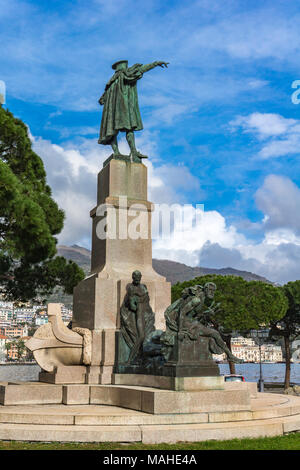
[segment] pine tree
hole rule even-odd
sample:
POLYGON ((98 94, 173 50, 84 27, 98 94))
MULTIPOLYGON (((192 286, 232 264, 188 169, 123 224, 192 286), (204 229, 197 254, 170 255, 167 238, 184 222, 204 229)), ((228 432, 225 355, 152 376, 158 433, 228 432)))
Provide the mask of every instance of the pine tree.
POLYGON ((6 300, 25 301, 49 295, 56 286, 62 286, 65 293, 72 294, 73 288, 84 276, 83 270, 71 261, 67 262, 65 258, 56 256, 56 248, 57 240, 55 236, 62 231, 64 219, 64 213, 58 206, 51 196, 51 190, 46 180, 46 174, 42 160, 33 150, 26 125, 19 119, 15 118, 12 113, 0 106, 0 290, 6 300))
POLYGON ((271 330, 271 334, 273 338, 283 338, 284 344, 286 368, 284 386, 286 390, 290 386, 291 366, 291 342, 297 338, 300 334, 300 280, 289 282, 282 287, 282 289, 288 301, 288 308, 285 316, 277 322, 273 322, 271 330))

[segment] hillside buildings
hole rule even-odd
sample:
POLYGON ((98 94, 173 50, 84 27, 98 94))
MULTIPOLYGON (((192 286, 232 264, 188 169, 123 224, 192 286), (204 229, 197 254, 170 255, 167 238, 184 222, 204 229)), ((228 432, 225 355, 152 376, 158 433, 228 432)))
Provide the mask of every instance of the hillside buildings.
MULTIPOLYGON (((237 337, 231 339, 231 345, 232 353, 237 357, 245 362, 259 362, 260 358, 259 347, 252 338, 237 337)), ((277 346, 273 344, 263 344, 261 347, 261 358, 262 362, 282 362, 283 358, 281 346, 277 346)), ((221 361, 226 360, 225 354, 220 355, 214 355, 214 359, 221 361)))
MULTIPOLYGON (((37 328, 42 325, 48 323, 47 306, 45 305, 28 305, 17 307, 11 302, 0 301, 0 362, 5 362, 8 360, 25 360, 28 356, 28 350, 24 348, 24 344, 34 333, 37 328)), ((62 303, 61 307, 62 317, 63 321, 67 324, 72 320, 72 310, 67 308, 62 303)))

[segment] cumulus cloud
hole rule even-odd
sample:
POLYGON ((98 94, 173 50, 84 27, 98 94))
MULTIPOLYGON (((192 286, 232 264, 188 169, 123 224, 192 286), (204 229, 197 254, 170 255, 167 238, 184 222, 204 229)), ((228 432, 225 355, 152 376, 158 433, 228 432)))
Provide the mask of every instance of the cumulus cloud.
POLYGON ((257 190, 255 197, 257 207, 262 211, 265 216, 264 221, 264 226, 265 230, 269 231, 277 229, 284 229, 285 231, 295 231, 295 233, 300 234, 300 214, 299 210, 300 204, 300 188, 292 181, 286 177, 278 175, 268 175, 265 179, 262 187, 257 190))
MULTIPOLYGON (((90 247, 91 227, 91 221, 89 215, 90 210, 96 205, 96 194, 97 174, 101 170, 103 162, 111 153, 111 148, 99 146, 94 139, 81 138, 80 143, 75 145, 71 142, 61 145, 57 145, 41 137, 37 138, 31 135, 34 150, 43 160, 47 175, 48 183, 52 189, 54 198, 65 212, 66 217, 63 231, 59 236, 59 244, 82 244, 86 247, 90 247)), ((145 161, 148 168, 148 185, 149 193, 148 197, 152 202, 170 204, 175 202, 185 204, 188 193, 192 191, 194 196, 199 198, 200 203, 202 194, 199 180, 191 174, 186 166, 175 166, 171 164, 154 164, 150 161, 145 161)), ((155 154, 156 148, 149 137, 149 133, 145 132, 145 136, 137 138, 137 146, 143 149, 144 153, 155 154)), ((128 153, 128 145, 123 137, 119 145, 121 152, 128 153)))
POLYGON ((245 133, 251 133, 260 141, 262 141, 262 146, 257 155, 262 159, 266 159, 290 155, 299 154, 300 142, 300 120, 288 119, 278 114, 270 113, 262 113, 256 112, 246 116, 239 116, 230 122, 233 130, 237 130, 240 126, 245 133))
POLYGON ((262 113, 256 112, 246 116, 239 116, 234 120, 230 124, 234 127, 242 127, 245 132, 250 132, 254 133, 261 139, 267 139, 265 138, 286 134, 298 122, 293 119, 287 119, 278 114, 270 113, 262 113))
POLYGON ((299 42, 300 34, 297 25, 299 18, 299 13, 292 12, 283 8, 277 3, 274 10, 274 1, 271 6, 267 1, 251 10, 235 11, 232 3, 230 14, 225 15, 219 14, 219 21, 204 26, 190 35, 190 42, 194 44, 194 48, 206 46, 208 50, 213 50, 225 53, 230 57, 238 59, 254 59, 258 60, 265 59, 284 59, 293 63, 299 55, 299 42))
POLYGON ((34 5, 28 1, 1 1, 0 30, 0 41, 3 45, 1 58, 2 64, 2 78, 7 82, 10 94, 19 99, 53 105, 65 110, 88 111, 99 110, 98 99, 107 80, 112 61, 123 57, 128 58, 130 63, 160 59, 170 61, 169 71, 151 71, 151 80, 145 79, 142 106, 150 106, 153 112, 152 118, 164 126, 192 112, 196 113, 202 103, 227 101, 246 92, 249 99, 249 91, 265 87, 268 81, 257 77, 253 78, 253 71, 240 68, 237 75, 235 60, 244 58, 277 57, 279 53, 298 62, 299 36, 296 18, 290 19, 284 8, 280 18, 270 10, 259 9, 259 16, 256 9, 245 10, 232 2, 224 8, 219 6, 213 7, 206 1, 190 1, 188 7, 182 1, 162 10, 158 1, 136 3, 132 0, 76 2, 68 5, 43 8, 42 2, 34 5), (273 35, 275 17, 278 34, 273 35), (23 34, 20 44, 20 30, 23 34), (117 20, 118 28, 113 27, 117 20))
MULTIPOLYGON (((200 266, 214 268, 221 268, 230 267, 240 270, 249 271, 262 276, 274 282, 283 283, 300 278, 300 239, 294 236, 291 243, 284 234, 277 232, 277 236, 273 233, 265 236, 263 240, 258 243, 250 239, 245 238, 241 244, 240 240, 243 236, 235 231, 227 230, 226 235, 231 246, 226 246, 222 239, 225 233, 215 232, 211 242, 209 236, 197 239, 193 250, 188 244, 186 240, 183 236, 175 235, 175 241, 155 241, 153 245, 153 256, 162 259, 167 259, 193 266, 200 266)), ((195 237, 196 239, 196 233, 189 236, 189 241, 195 237)))
POLYGON ((261 244, 252 244, 246 245, 237 249, 228 249, 223 247, 218 244, 211 244, 208 242, 204 245, 199 255, 202 266, 206 266, 219 268, 226 267, 233 267, 236 269, 253 272, 275 282, 283 284, 292 280, 299 279, 300 275, 299 263, 300 259, 300 243, 284 243, 274 244, 270 243, 270 239, 267 237, 261 244))
POLYGON ((96 176, 105 158, 105 153, 92 145, 87 146, 86 142, 82 145, 82 149, 68 148, 68 149, 41 138, 34 138, 33 143, 33 149, 43 160, 47 175, 48 182, 53 192, 53 197, 64 211, 66 216, 64 228, 59 237, 60 244, 82 244, 87 247, 90 242, 89 238, 90 224, 89 212, 95 206, 96 194, 96 176))
POLYGON ((153 245, 154 257, 169 259, 194 266, 201 266, 218 268, 227 267, 254 272, 275 282, 283 283, 300 278, 300 267, 299 263, 300 249, 300 221, 299 217, 300 189, 290 178, 270 174, 255 194, 256 204, 263 214, 260 230, 262 237, 261 241, 252 240, 239 231, 233 224, 228 224, 224 216, 216 211, 210 211, 204 212, 199 225, 186 231, 175 229, 170 240, 156 240, 153 245))
MULTIPOLYGON (((233 223, 229 223, 219 211, 191 207, 181 225, 172 224, 170 238, 156 238, 153 242, 153 257, 172 260, 195 266, 220 267, 229 267, 254 272, 276 282, 286 282, 300 277, 300 221, 299 217, 300 189, 290 178, 272 174, 266 177, 262 185, 255 193, 255 203, 263 215, 260 227, 262 237, 260 242, 250 239, 233 223), (197 224, 191 224, 197 214, 197 224)), ((66 214, 65 226, 59 237, 59 243, 68 245, 76 243, 90 248, 91 224, 89 213, 96 203, 96 176, 111 151, 109 148, 99 146, 94 139, 82 138, 78 144, 67 142, 63 145, 57 145, 44 139, 32 137, 34 150, 43 158, 49 183, 52 188, 54 197, 66 214)), ((166 163, 162 164, 152 134, 145 132, 142 137, 137 138, 137 146, 150 155, 157 155, 157 159, 146 161, 148 169, 149 192, 148 199, 157 204, 185 204, 189 202, 188 194, 192 194, 192 201, 203 202, 204 194, 199 181, 185 166, 177 166, 166 163)), ((121 152, 129 151, 124 137, 120 143, 121 152)), ((271 132, 264 127, 266 133, 271 132)))

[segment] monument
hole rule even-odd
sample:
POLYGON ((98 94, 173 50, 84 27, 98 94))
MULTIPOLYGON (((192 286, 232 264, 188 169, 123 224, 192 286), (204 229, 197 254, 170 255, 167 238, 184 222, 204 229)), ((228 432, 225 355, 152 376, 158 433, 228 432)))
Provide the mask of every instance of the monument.
POLYGON ((49 325, 41 327, 27 344, 43 370, 39 380, 54 383, 94 383, 99 384, 122 383, 131 384, 131 375, 137 375, 133 383, 138 383, 142 375, 147 375, 149 384, 158 384, 161 377, 211 377, 211 383, 220 383, 219 370, 212 358, 212 354, 225 352, 232 361, 239 362, 231 353, 217 331, 209 327, 209 314, 219 307, 213 301, 216 286, 212 284, 185 289, 182 298, 171 304, 170 299, 170 284, 153 270, 152 263, 151 215, 153 208, 147 197, 147 169, 141 160, 146 157, 135 148, 134 132, 143 129, 138 103, 137 81, 148 71, 157 66, 168 67, 166 62, 158 61, 146 65, 138 64, 128 67, 128 61, 122 60, 113 64, 114 74, 107 84, 99 102, 103 107, 99 143, 112 146, 113 153, 105 162, 98 176, 97 207, 90 212, 93 222, 91 272, 74 290, 73 320, 67 329, 57 314, 49 310, 49 325), (125 131, 130 150, 130 155, 120 155, 116 136, 125 131), (141 215, 139 222, 143 229, 139 237, 131 236, 129 228, 138 211, 141 215))
POLYGON ((65 343, 61 342, 62 335, 54 325, 60 324, 50 312, 50 323, 35 334, 34 339, 27 342, 27 347, 34 351, 34 356, 43 369, 39 379, 52 383, 63 383, 65 375, 75 383, 111 383, 115 363, 116 333, 120 327, 120 308, 133 271, 140 270, 149 290, 150 303, 155 313, 155 324, 158 329, 164 326, 164 311, 170 303, 170 284, 152 268, 151 214, 154 208, 152 203, 148 201, 147 186, 147 168, 142 162, 143 155, 136 151, 134 140, 134 131, 142 129, 142 123, 139 112, 136 83, 147 71, 157 66, 167 67, 167 63, 159 61, 146 65, 136 64, 128 69, 126 61, 119 61, 112 66, 116 71, 106 86, 104 92, 99 101, 104 105, 102 117, 99 143, 112 145, 114 153, 105 161, 98 175, 97 206, 89 212, 92 219, 92 243, 91 274, 74 289, 72 329, 68 333, 63 326, 65 343), (126 132, 131 151, 130 155, 124 156, 120 155, 117 145, 117 135, 120 130, 126 132), (135 219, 137 211, 142 219, 142 237, 134 239, 128 235, 128 228, 135 219), (99 233, 100 225, 115 228, 115 233, 99 233), (52 340, 51 347, 43 347, 43 339, 48 340, 52 340), (80 343, 82 352, 80 362, 78 356, 80 343), (57 354, 63 346, 65 354, 57 354))
POLYGON ((74 288, 73 318, 69 325, 63 324, 59 304, 48 304, 49 323, 40 327, 26 345, 33 353, 42 370, 38 382, 0 382, 0 405, 3 406, 0 418, 0 438, 30 441, 135 442, 154 443, 278 435, 299 429, 300 403, 293 396, 291 402, 279 395, 257 394, 257 383, 225 383, 211 354, 225 352, 231 361, 240 362, 229 350, 219 334, 212 326, 211 318, 220 306, 214 300, 216 285, 210 282, 184 289, 179 299, 171 303, 170 284, 152 268, 151 217, 154 205, 147 198, 147 168, 143 163, 144 155, 135 148, 134 132, 143 129, 138 105, 136 84, 145 72, 156 66, 166 67, 168 63, 162 62, 128 67, 127 61, 119 61, 113 65, 115 73, 106 86, 100 101, 103 107, 99 144, 112 145, 113 153, 104 163, 98 175, 97 205, 90 213, 92 220, 92 250, 90 274, 74 288), (130 149, 130 155, 120 155, 117 140, 118 132, 125 132, 130 149))
POLYGON ((147 157, 136 150, 134 132, 143 129, 138 103, 137 81, 148 71, 157 66, 167 67, 169 63, 158 61, 145 65, 138 64, 128 67, 128 60, 122 60, 113 64, 114 74, 107 84, 99 102, 103 107, 99 143, 112 146, 113 153, 104 163, 98 177, 97 205, 90 213, 93 222, 91 272, 74 290, 73 319, 68 329, 63 323, 55 306, 49 308, 49 324, 41 327, 27 344, 43 370, 40 375, 40 381, 55 383, 89 383, 102 384, 139 382, 142 375, 147 375, 149 384, 159 384, 162 377, 180 378, 189 377, 210 377, 211 383, 220 384, 219 370, 212 358, 212 354, 225 352, 232 361, 239 362, 231 353, 217 331, 209 326, 209 316, 219 306, 214 304, 213 298, 216 286, 210 283, 185 289, 180 300, 170 304, 170 284, 153 270, 152 262, 151 215, 154 206, 147 200, 147 169, 141 160, 147 157), (130 150, 130 155, 120 155, 116 136, 125 131, 130 150), (129 228, 138 211, 141 217, 139 223, 143 226, 142 237, 130 236, 129 228))

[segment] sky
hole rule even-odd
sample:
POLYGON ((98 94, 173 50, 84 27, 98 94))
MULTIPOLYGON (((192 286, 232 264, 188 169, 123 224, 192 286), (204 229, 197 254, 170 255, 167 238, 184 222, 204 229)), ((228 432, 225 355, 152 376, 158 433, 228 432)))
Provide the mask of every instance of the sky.
MULTIPOLYGON (((42 1, 0 0, 0 80, 6 87, 6 107, 28 125, 34 149, 43 160, 54 198, 66 214, 65 226, 58 238, 60 244, 70 245, 75 244, 90 248, 91 224, 89 213, 96 203, 96 176, 112 149, 97 143, 101 118, 101 107, 97 103, 112 72, 111 66, 116 60, 127 59, 130 65, 160 60, 170 62, 168 69, 158 67, 146 73, 138 83, 139 100, 144 129, 136 134, 137 148, 148 155, 149 199, 155 203, 205 204, 200 230, 191 231, 184 241, 180 232, 173 234, 172 240, 153 240, 153 257, 172 260, 191 265, 217 268, 228 267, 250 271, 279 283, 300 279, 300 175, 299 168, 300 138, 300 107, 297 89, 300 83, 300 0, 250 0, 214 0, 184 1, 170 0, 88 0, 42 1)), ((120 146, 122 152, 129 152, 123 136, 120 146)))

